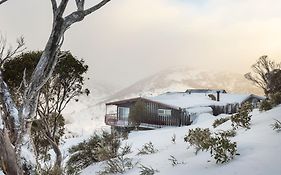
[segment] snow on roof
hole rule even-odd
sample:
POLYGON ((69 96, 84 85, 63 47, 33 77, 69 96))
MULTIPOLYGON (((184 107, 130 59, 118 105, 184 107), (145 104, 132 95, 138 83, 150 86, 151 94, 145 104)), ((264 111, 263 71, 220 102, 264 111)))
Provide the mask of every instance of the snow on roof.
MULTIPOLYGON (((249 94, 236 94, 224 93, 220 93, 220 101, 215 101, 210 99, 208 95, 213 93, 204 94, 206 93, 196 93, 192 94, 181 92, 170 92, 154 97, 150 97, 146 99, 148 99, 173 106, 176 106, 182 108, 190 108, 204 106, 212 106, 210 105, 222 106, 228 104, 238 103, 240 104, 253 95, 249 94)), ((260 97, 256 96, 254 96, 258 98, 260 97)), ((216 98, 216 94, 212 94, 215 95, 216 98)))
POLYGON ((219 92, 222 93, 226 93, 226 90, 222 89, 188 89, 184 92, 189 93, 215 93, 219 92))

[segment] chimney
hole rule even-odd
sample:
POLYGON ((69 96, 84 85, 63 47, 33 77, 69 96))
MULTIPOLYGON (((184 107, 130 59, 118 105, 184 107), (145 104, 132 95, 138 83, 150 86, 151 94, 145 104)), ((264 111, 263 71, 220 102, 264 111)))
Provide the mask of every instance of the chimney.
POLYGON ((217 101, 220 101, 220 91, 217 91, 217 101))

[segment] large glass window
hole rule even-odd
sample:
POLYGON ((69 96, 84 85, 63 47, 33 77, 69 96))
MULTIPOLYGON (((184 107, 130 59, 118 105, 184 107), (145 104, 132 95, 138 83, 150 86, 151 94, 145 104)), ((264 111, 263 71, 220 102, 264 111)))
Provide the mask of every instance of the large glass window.
POLYGON ((158 116, 171 116, 171 110, 169 109, 158 109, 158 116))
POLYGON ((118 107, 118 112, 119 120, 128 120, 130 108, 126 107, 118 107))

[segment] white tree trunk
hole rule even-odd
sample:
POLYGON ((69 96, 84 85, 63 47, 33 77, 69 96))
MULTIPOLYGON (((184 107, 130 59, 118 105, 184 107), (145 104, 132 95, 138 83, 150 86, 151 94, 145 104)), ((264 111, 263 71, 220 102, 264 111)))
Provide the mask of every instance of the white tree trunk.
MULTIPOLYGON (((63 37, 65 32, 71 25, 84 19, 84 17, 99 9, 111 0, 103 0, 94 6, 87 9, 84 8, 84 0, 75 0, 77 8, 78 9, 64 18, 63 15, 69 0, 61 0, 58 6, 57 0, 51 0, 53 12, 53 24, 50 36, 39 61, 31 77, 30 83, 28 85, 25 79, 23 80, 25 87, 25 91, 23 97, 23 104, 18 108, 13 101, 11 95, 7 86, 3 79, 0 67, 0 88, 1 93, 0 97, 4 108, 4 111, 11 120, 13 128, 15 131, 15 135, 16 139, 14 144, 12 143, 7 129, 8 123, 4 121, 3 128, 0 128, 0 152, 1 160, 4 160, 4 173, 11 175, 20 175, 24 174, 23 165, 28 163, 32 168, 31 172, 26 172, 34 174, 37 170, 36 154, 30 131, 32 122, 35 116, 38 102, 39 91, 43 87, 50 77, 54 70, 58 57, 58 53, 63 42, 63 37)), ((57 155, 57 161, 56 166, 61 167, 61 153, 58 146, 49 140, 53 147, 57 155)), ((0 4, 4 2, 0 0, 0 4)))

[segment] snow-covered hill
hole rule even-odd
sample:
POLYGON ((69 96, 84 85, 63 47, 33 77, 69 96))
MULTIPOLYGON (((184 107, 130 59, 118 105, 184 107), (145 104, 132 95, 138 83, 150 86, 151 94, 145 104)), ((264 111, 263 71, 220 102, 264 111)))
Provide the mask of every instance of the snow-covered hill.
MULTIPOLYGON (((188 130, 189 129, 198 127, 203 128, 209 128, 213 131, 226 130, 231 129, 231 125, 230 121, 226 122, 215 129, 212 128, 212 123, 216 117, 208 114, 204 114, 199 117, 196 123, 185 127, 178 127, 166 128, 150 131, 140 131, 129 134, 129 139, 123 142, 123 144, 127 143, 132 145, 132 153, 127 156, 133 158, 133 161, 138 162, 143 165, 159 170, 157 174, 166 175, 183 175, 187 174, 202 175, 206 174, 211 175, 225 174, 232 175, 280 175, 281 169, 281 133, 278 133, 272 129, 270 125, 275 122, 273 119, 281 120, 281 105, 269 111, 261 113, 257 110, 253 112, 251 129, 247 130, 240 128, 237 131, 237 135, 231 140, 237 142, 239 155, 237 156, 230 162, 222 165, 216 163, 210 156, 209 152, 199 152, 196 156, 192 147, 188 149, 188 145, 183 139, 188 130), (159 150, 157 153, 148 155, 136 155, 139 149, 146 143, 151 141, 155 147, 155 148, 159 150), (172 154, 179 162, 185 162, 173 167, 169 159, 172 154), (171 139, 174 134, 176 135, 176 144, 172 143, 171 139)), ((88 167, 81 173, 84 175, 91 175, 102 169, 104 164, 99 162, 88 167)), ((124 174, 132 175, 139 174, 140 169, 137 166, 124 174)))
POLYGON ((107 99, 107 101, 118 99, 122 99, 126 97, 141 96, 150 96, 157 95, 169 91, 184 91, 189 88, 201 88, 220 89, 224 89, 229 92, 249 93, 260 94, 263 92, 256 87, 252 85, 249 81, 244 78, 243 74, 226 72, 212 71, 206 71, 195 69, 197 70, 186 67, 181 67, 179 68, 173 68, 164 70, 153 75, 143 79, 124 89, 114 94, 107 99))

